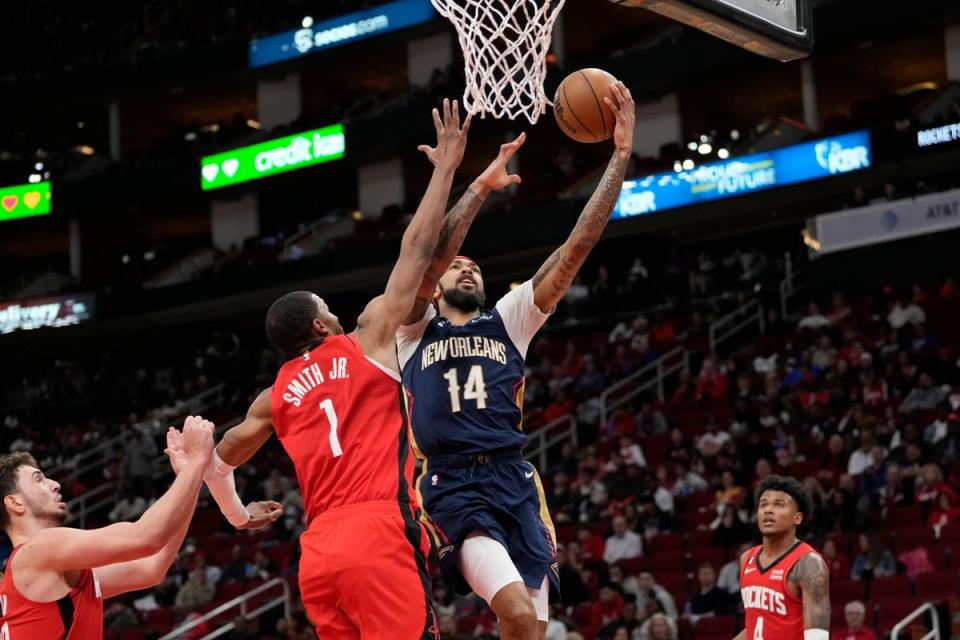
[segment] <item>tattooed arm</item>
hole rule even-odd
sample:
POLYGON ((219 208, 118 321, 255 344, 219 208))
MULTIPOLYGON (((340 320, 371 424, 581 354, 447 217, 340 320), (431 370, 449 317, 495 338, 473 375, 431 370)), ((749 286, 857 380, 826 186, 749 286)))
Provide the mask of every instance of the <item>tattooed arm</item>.
POLYGON ((831 613, 831 606, 829 588, 829 571, 823 558, 814 553, 807 553, 794 566, 790 573, 789 578, 790 584, 800 591, 802 599, 804 630, 814 629, 828 632, 830 627, 831 613))
POLYGON ((512 184, 520 184, 520 176, 507 174, 507 165, 514 154, 523 144, 526 137, 525 132, 513 141, 501 146, 498 156, 470 186, 454 207, 445 216, 439 237, 429 266, 419 287, 413 307, 403 324, 407 326, 415 323, 422 319, 433 296, 438 281, 458 253, 466 235, 487 195, 492 191, 503 189, 512 184))
POLYGON ((573 230, 565 243, 548 258, 533 278, 534 303, 543 312, 550 312, 563 297, 589 254, 601 236, 620 193, 633 146, 633 133, 635 121, 634 102, 629 90, 620 82, 612 85, 611 93, 616 99, 616 103, 605 97, 606 105, 616 114, 616 126, 614 134, 616 149, 593 195, 582 212, 573 230))

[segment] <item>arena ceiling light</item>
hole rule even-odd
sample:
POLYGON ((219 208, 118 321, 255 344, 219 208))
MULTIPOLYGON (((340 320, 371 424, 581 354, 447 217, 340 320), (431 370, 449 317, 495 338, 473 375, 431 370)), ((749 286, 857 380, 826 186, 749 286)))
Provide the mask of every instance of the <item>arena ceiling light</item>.
POLYGON ((0 188, 0 221, 44 215, 51 213, 51 187, 50 182, 45 181, 0 188))
POLYGON ((268 141, 202 158, 200 170, 201 187, 204 191, 225 187, 339 159, 345 155, 345 138, 343 124, 330 126, 268 141))

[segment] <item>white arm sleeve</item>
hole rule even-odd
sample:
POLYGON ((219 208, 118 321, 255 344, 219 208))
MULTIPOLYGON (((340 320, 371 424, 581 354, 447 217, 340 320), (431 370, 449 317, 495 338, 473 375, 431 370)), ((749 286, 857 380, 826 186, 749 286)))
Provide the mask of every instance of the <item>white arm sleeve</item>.
POLYGON ((235 467, 224 462, 214 450, 212 459, 204 475, 204 479, 208 489, 229 523, 235 527, 243 526, 249 521, 250 516, 236 491, 233 471, 235 467))
POLYGON ((428 305, 423 318, 419 321, 411 325, 405 326, 401 326, 396 333, 396 340, 398 352, 399 365, 401 372, 419 345, 428 324, 437 315, 434 305, 428 305))
POLYGON ((508 293, 496 303, 496 309, 500 314, 510 338, 525 359, 529 345, 537 331, 541 328, 551 314, 543 313, 534 302, 534 293, 532 281, 528 280, 508 293))

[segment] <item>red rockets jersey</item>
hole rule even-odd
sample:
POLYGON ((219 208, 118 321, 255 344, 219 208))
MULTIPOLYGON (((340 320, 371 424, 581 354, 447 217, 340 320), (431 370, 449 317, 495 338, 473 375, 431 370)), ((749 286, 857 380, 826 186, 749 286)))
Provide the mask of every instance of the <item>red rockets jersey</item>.
POLYGON ((399 502, 402 508, 416 508, 416 499, 412 487, 414 460, 410 453, 405 393, 397 375, 365 355, 354 334, 326 337, 318 347, 282 365, 270 394, 274 427, 282 445, 294 463, 306 510, 308 523, 325 511, 353 504, 375 501, 399 502))
POLYGON ((749 552, 740 574, 740 587, 745 613, 746 640, 802 640, 804 631, 802 602, 800 598, 790 593, 787 584, 789 573, 798 560, 809 552, 816 552, 807 544, 799 541, 769 567, 761 567, 759 557, 762 546, 753 547, 749 552))
POLYGON ((92 569, 83 570, 75 586, 66 596, 54 602, 40 603, 27 599, 17 589, 14 583, 14 558, 20 547, 16 547, 7 562, 7 569, 0 584, 0 640, 103 640, 103 604, 98 583, 92 569))

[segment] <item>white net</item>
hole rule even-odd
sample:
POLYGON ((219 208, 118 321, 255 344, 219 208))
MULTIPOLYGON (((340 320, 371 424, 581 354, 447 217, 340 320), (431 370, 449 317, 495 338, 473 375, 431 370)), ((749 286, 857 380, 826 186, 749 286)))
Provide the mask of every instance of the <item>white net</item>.
POLYGON ((488 114, 495 118, 524 116, 534 124, 550 102, 543 89, 546 72, 546 56, 550 46, 554 23, 566 0, 431 0, 438 12, 452 22, 456 29, 465 60, 466 87, 462 101, 466 110, 482 117, 488 114))

